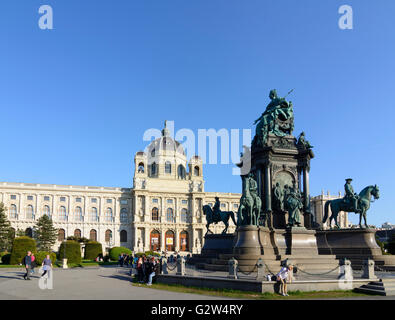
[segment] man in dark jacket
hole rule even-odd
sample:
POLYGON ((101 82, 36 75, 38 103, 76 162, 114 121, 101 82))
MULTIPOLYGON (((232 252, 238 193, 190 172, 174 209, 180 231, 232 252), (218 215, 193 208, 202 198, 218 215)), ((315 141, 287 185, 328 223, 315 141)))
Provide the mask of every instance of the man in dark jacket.
POLYGON ((32 280, 30 279, 31 267, 32 262, 31 259, 31 251, 28 251, 26 256, 23 259, 23 265, 25 266, 26 270, 26 272, 23 277, 24 277, 25 280, 32 280))

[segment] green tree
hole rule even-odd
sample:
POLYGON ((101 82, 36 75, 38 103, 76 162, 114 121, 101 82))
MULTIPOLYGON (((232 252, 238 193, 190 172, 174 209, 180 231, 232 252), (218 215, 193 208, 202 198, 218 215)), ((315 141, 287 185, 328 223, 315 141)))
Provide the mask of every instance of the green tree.
POLYGON ((6 215, 6 209, 4 205, 4 203, 0 203, 0 252, 8 251, 11 249, 12 243, 12 232, 11 225, 6 215))
POLYGON ((50 252, 57 239, 58 231, 56 228, 54 228, 52 220, 46 215, 43 215, 43 216, 39 218, 35 226, 36 236, 36 238, 38 242, 38 247, 40 251, 46 251, 50 252))

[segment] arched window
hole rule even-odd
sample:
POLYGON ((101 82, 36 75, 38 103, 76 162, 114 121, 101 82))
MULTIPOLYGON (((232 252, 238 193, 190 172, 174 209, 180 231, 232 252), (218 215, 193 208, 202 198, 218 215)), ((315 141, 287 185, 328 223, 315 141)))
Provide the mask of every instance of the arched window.
POLYGON ((187 209, 183 208, 181 211, 181 217, 180 215, 181 221, 181 222, 186 223, 187 221, 187 209))
POLYGON ((43 215, 48 215, 46 216, 50 217, 50 207, 47 205, 46 204, 43 208, 43 215))
POLYGON ((64 221, 68 220, 67 219, 67 217, 66 208, 64 206, 61 206, 59 212, 59 220, 64 221))
POLYGON ((155 230, 152 230, 150 234, 150 249, 153 251, 159 251, 160 249, 160 235, 159 231, 155 230))
POLYGON ((186 179, 186 171, 184 166, 183 165, 179 165, 177 170, 178 178, 181 179, 186 179))
POLYGON ((186 231, 182 231, 180 234, 180 250, 183 251, 189 251, 189 241, 188 232, 186 231))
POLYGON ((28 205, 27 207, 26 214, 26 218, 29 219, 34 219, 34 210, 32 205, 28 205))
POLYGON ((165 164, 165 173, 167 174, 171 174, 171 162, 167 161, 165 164))
POLYGON ((98 212, 96 207, 92 207, 90 211, 89 216, 90 221, 96 222, 97 220, 98 222, 98 212))
POLYGON ((128 221, 128 213, 126 208, 122 208, 121 211, 120 215, 120 219, 121 223, 127 223, 128 221))
POLYGON ((167 222, 171 222, 171 223, 175 222, 174 219, 174 215, 173 210, 172 208, 168 208, 167 211, 166 218, 167 222))
POLYGON ((157 166, 155 162, 151 164, 151 176, 155 176, 157 173, 157 166))
POLYGON ((200 171, 198 166, 195 166, 194 169, 194 174, 195 176, 199 176, 200 175, 200 171))
POLYGON ((120 242, 127 242, 127 231, 125 230, 121 230, 120 233, 120 242))
POLYGON ((90 238, 88 238, 92 241, 97 241, 97 231, 93 229, 91 229, 90 232, 90 238))
POLYGON ((74 213, 74 217, 75 221, 83 221, 82 208, 78 206, 75 209, 74 213))
POLYGON ((79 238, 81 238, 81 230, 79 229, 75 229, 74 233, 74 237, 78 239, 79 238))
POLYGON ((151 219, 153 221, 159 221, 159 212, 158 208, 154 207, 152 210, 152 214, 151 219))
POLYGON ((144 162, 143 164, 142 162, 138 164, 138 173, 144 173, 144 162))
POLYGON ((12 204, 10 207, 10 212, 9 214, 11 219, 16 219, 17 217, 17 209, 16 205, 12 204))
POLYGON ((106 221, 108 222, 112 222, 113 220, 113 215, 112 210, 111 208, 107 208, 105 216, 106 221))
POLYGON ((105 235, 105 242, 111 242, 112 240, 112 231, 110 230, 106 230, 105 235))
POLYGON ((32 228, 27 228, 25 231, 25 235, 32 238, 33 236, 33 232, 32 228))
POLYGON ((166 250, 169 251, 174 251, 175 249, 174 232, 170 230, 168 230, 165 235, 165 242, 166 250))
POLYGON ((64 241, 65 239, 65 230, 63 229, 59 229, 58 232, 58 241, 64 241))

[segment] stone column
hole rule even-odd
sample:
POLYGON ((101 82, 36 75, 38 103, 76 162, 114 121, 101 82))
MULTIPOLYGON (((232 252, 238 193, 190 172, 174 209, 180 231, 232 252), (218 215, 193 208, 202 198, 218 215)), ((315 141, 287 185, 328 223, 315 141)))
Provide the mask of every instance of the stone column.
MULTIPOLYGON (((256 178, 258 189, 258 195, 262 198, 263 191, 262 180, 262 171, 259 167, 256 171, 256 178)), ((242 190, 244 190, 244 185, 243 188, 242 190)))
POLYGON ((309 200, 310 196, 309 189, 309 170, 307 166, 305 166, 303 170, 303 184, 304 202, 305 210, 306 212, 310 212, 310 207, 309 200))
POLYGON ((160 234, 160 250, 162 251, 166 251, 165 238, 165 231, 162 229, 159 230, 160 234))
POLYGON ((144 242, 143 246, 145 252, 146 251, 150 250, 150 231, 146 226, 144 229, 144 242))
POLYGON ((271 179, 270 166, 269 164, 265 164, 265 208, 267 213, 271 213, 272 210, 271 205, 271 179))

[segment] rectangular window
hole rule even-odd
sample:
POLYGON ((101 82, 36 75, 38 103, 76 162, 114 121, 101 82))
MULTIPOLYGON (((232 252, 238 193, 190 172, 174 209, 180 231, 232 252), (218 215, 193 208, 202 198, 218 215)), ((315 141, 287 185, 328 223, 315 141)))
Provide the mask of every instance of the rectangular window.
POLYGON ((167 203, 170 204, 174 203, 173 202, 173 199, 167 199, 167 203))
POLYGON ((221 206, 223 208, 225 208, 226 204, 222 203, 221 206))
POLYGON ((66 197, 60 197, 60 201, 63 202, 67 201, 66 200, 66 197))
POLYGON ((182 204, 188 204, 188 200, 182 200, 182 204))
POLYGON ((81 203, 82 201, 82 199, 80 198, 76 198, 75 201, 81 203))
POLYGON ((44 201, 50 201, 50 197, 48 196, 44 196, 44 201))
POLYGON ((96 198, 92 198, 91 201, 93 203, 97 203, 97 199, 96 198))
POLYGON ((234 208, 238 208, 238 204, 234 204, 233 206, 234 208))
POLYGON ((112 203, 112 199, 107 199, 106 202, 108 203, 112 203))
POLYGON ((16 200, 16 195, 11 195, 10 198, 12 200, 16 200))
POLYGON ((154 203, 158 203, 158 199, 152 199, 153 204, 154 203))
POLYGON ((33 200, 33 196, 27 196, 27 200, 33 200))
POLYGON ((124 199, 121 199, 120 202, 121 204, 126 205, 128 204, 128 201, 124 199))

